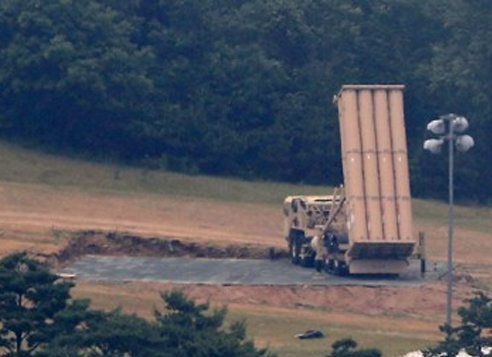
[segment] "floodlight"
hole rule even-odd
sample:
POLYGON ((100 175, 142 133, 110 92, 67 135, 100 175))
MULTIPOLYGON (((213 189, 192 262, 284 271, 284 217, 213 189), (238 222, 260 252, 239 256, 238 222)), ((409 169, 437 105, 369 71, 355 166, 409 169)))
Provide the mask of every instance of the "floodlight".
POLYGON ((438 135, 438 139, 429 139, 425 141, 423 147, 432 153, 439 154, 445 140, 449 143, 449 148, 448 152, 449 156, 448 164, 449 164, 448 174, 449 178, 449 210, 448 217, 449 221, 448 234, 448 257, 447 261, 448 265, 447 288, 446 319, 446 324, 451 328, 452 318, 453 272, 453 238, 454 216, 453 204, 454 200, 454 183, 453 179, 454 161, 454 156, 453 143, 458 151, 465 152, 474 146, 474 141, 472 137, 468 135, 455 135, 455 133, 461 133, 467 129, 469 125, 466 118, 452 113, 441 116, 438 120, 434 120, 427 124, 427 129, 434 134, 438 135))
POLYGON ((453 131, 460 133, 464 131, 468 128, 469 125, 467 120, 465 117, 461 116, 460 116, 458 117, 457 117, 452 121, 453 131))
POLYGON ((429 123, 428 122, 427 129, 428 130, 437 135, 440 135, 445 133, 446 128, 444 120, 440 119, 436 120, 434 120, 429 123))
POLYGON ((470 148, 474 146, 474 140, 471 136, 467 135, 461 135, 456 137, 456 146, 457 150, 461 152, 465 152, 469 150, 470 148))
POLYGON ((429 150, 431 153, 435 154, 439 154, 441 151, 442 146, 444 142, 444 140, 442 139, 429 139, 425 141, 423 147, 425 150, 429 150))

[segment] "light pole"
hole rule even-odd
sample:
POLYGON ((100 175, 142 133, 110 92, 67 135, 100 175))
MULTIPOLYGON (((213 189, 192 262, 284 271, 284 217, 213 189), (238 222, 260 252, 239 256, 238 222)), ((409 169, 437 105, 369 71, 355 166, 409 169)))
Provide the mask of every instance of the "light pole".
POLYGON ((454 133, 462 133, 469 127, 468 122, 466 118, 455 114, 445 114, 438 119, 431 121, 426 128, 434 134, 438 135, 438 139, 429 139, 424 142, 424 148, 435 154, 439 154, 444 143, 447 139, 448 143, 449 163, 448 175, 449 177, 449 198, 448 217, 449 221, 448 234, 447 286, 446 323, 450 328, 452 324, 452 304, 453 282, 453 250, 454 200, 453 174, 454 166, 454 145, 458 151, 464 152, 468 150, 474 145, 474 141, 472 137, 468 135, 457 135, 454 133))

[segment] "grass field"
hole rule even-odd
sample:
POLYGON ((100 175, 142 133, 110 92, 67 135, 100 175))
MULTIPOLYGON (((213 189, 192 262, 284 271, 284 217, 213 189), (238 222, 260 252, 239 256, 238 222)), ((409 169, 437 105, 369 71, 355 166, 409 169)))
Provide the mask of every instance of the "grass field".
MULTIPOLYGON (((79 229, 130 230, 149 235, 161 234, 206 241, 267 244, 283 247, 281 205, 285 196, 293 194, 331 194, 331 187, 307 186, 195 176, 74 160, 36 152, 10 144, 0 143, 0 217, 1 241, 0 254, 26 249, 36 252, 52 252, 66 244, 66 232, 79 229)), ((300 305, 278 306, 254 302, 252 298, 226 301, 229 311, 229 319, 246 319, 250 336, 260 345, 269 347, 281 357, 306 356, 324 356, 329 352, 331 343, 338 338, 352 336, 364 347, 378 347, 388 356, 396 355, 425 346, 441 337, 436 327, 444 320, 444 291, 440 285, 436 291, 442 295, 442 304, 437 304, 435 309, 419 310, 419 304, 434 299, 441 300, 431 292, 422 298, 419 291, 398 297, 390 308, 364 309, 364 300, 372 291, 363 290, 359 295, 351 297, 359 303, 357 308, 353 307, 349 298, 345 306, 333 307, 319 303, 300 305), (303 342, 292 337, 296 334, 312 328, 322 330, 328 338, 303 342), (399 310, 399 302, 415 306, 415 310, 399 310)), ((486 289, 492 287, 491 269, 492 263, 492 212, 490 208, 456 206, 456 234, 455 257, 463 271, 474 276, 474 285, 486 289)), ((94 307, 109 309, 121 306, 127 311, 151 318, 152 307, 160 305, 159 292, 169 287, 157 284, 110 284, 79 282, 73 292, 75 297, 90 297, 94 307)), ((428 255, 431 260, 445 260, 447 243, 447 206, 445 202, 413 200, 415 231, 426 231, 428 255)), ((370 303, 375 305, 386 296, 375 296, 370 303)), ((193 296, 198 299, 207 298, 198 291, 193 296)), ((225 303, 219 298, 211 303, 220 306, 225 303)), ((304 299, 302 290, 295 298, 304 299)))
POLYGON ((253 182, 196 175, 192 176, 154 170, 139 169, 118 165, 92 163, 40 153, 9 144, 0 142, 0 180, 10 182, 44 184, 54 187, 65 188, 73 187, 78 189, 103 191, 118 194, 139 194, 166 195, 185 197, 194 197, 235 202, 266 204, 272 204, 277 205, 286 196, 293 193, 306 194, 326 194, 328 187, 290 185, 270 182, 253 182))

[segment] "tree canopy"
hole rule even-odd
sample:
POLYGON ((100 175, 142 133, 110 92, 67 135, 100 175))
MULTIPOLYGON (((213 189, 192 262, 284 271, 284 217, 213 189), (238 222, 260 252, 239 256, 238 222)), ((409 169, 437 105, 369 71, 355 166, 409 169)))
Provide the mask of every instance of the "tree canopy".
POLYGON ((492 131, 492 107, 489 100, 492 72, 490 64, 492 32, 491 5, 488 1, 438 0, 427 2, 416 0, 227 0, 144 0, 121 2, 113 0, 5 0, 0 3, 0 121, 3 136, 25 140, 64 151, 73 150, 101 157, 110 156, 128 163, 150 163, 152 167, 188 172, 296 182, 339 184, 342 180, 338 116, 331 99, 345 83, 405 83, 406 116, 413 194, 439 198, 446 195, 446 160, 431 156, 422 149, 426 122, 450 111, 467 116, 477 145, 471 152, 456 157, 456 198, 488 203, 492 198, 492 186, 484 184, 492 172, 489 164, 492 141, 487 137, 492 131))
POLYGON ((57 318, 58 314, 66 309, 69 296, 69 289, 73 286, 66 282, 55 283, 58 278, 42 267, 35 261, 30 259, 23 253, 18 253, 0 260, 0 351, 3 356, 30 356, 43 349, 55 335, 61 331, 57 318))

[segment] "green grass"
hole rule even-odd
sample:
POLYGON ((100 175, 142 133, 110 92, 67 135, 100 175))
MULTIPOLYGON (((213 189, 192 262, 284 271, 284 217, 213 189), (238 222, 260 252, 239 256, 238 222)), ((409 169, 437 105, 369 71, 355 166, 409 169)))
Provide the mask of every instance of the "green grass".
POLYGON ((332 188, 328 187, 282 184, 271 182, 254 182, 205 176, 192 176, 162 171, 141 169, 117 165, 93 163, 65 158, 37 152, 26 149, 10 144, 0 142, 0 180, 10 182, 44 184, 57 187, 74 187, 78 189, 110 191, 122 193, 135 194, 144 193, 188 197, 197 197, 217 200, 264 204, 280 204, 286 196, 294 194, 331 194, 332 188))
MULTIPOLYGON (((492 208, 454 205, 454 222, 455 226, 469 229, 481 232, 492 232, 492 208)), ((415 199, 412 201, 413 207, 413 213, 414 219, 426 223, 430 223, 435 225, 446 226, 448 222, 449 205, 445 202, 440 202, 432 200, 427 200, 415 199)))
MULTIPOLYGON (((326 318, 322 318, 323 314, 318 318, 299 318, 295 313, 291 316, 280 314, 276 315, 268 312, 244 311, 232 311, 228 312, 228 319, 233 321, 243 319, 247 320, 247 329, 251 338, 258 344, 268 348, 282 357, 294 357, 298 356, 309 357, 319 357, 326 356, 331 350, 331 345, 336 341, 344 338, 351 337, 356 340, 360 348, 376 348, 381 350, 384 356, 395 356, 402 355, 408 352, 429 346, 435 343, 436 335, 430 336, 406 334, 388 330, 383 324, 380 329, 372 329, 362 325, 349 324, 345 325, 337 323, 333 324, 326 322, 326 318), (307 330, 320 330, 326 338, 306 340, 298 339, 294 336, 307 330)), ((406 323, 403 317, 401 321, 402 326, 406 323)))

